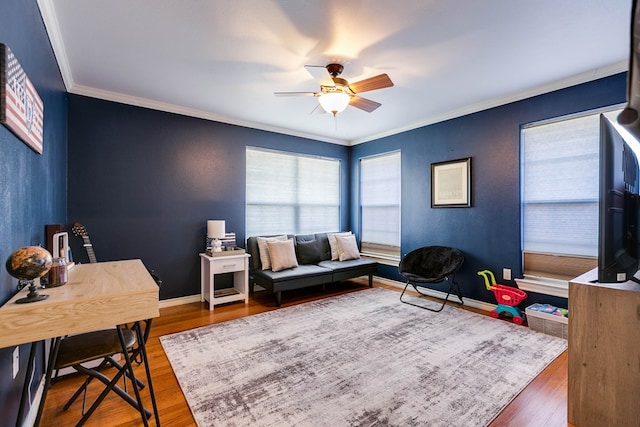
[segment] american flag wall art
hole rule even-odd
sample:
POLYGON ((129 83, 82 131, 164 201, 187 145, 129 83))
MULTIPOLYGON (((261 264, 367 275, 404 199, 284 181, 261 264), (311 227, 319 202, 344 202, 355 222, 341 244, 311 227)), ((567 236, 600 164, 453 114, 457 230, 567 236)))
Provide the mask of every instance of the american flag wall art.
POLYGON ((43 103, 33 85, 9 48, 4 44, 0 43, 0 122, 4 125, 36 152, 42 155, 43 149, 43 103))

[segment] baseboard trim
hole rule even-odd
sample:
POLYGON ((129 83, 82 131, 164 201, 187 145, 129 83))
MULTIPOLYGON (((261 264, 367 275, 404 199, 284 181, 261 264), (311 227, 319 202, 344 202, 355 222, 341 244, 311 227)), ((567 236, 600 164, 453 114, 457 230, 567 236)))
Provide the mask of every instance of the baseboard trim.
MULTIPOLYGON (((159 301, 159 308, 164 308, 186 304, 200 302, 200 295, 190 295, 192 296, 187 296, 164 300, 159 301)), ((495 309, 497 305, 465 297, 463 297, 464 305, 481 310, 489 312, 495 309)), ((402 289, 404 288, 405 283, 390 279, 377 276, 374 276, 374 280, 387 285, 402 289)), ((446 298, 446 293, 436 290, 426 288, 422 288, 420 291, 429 296, 441 299, 446 298)))
POLYGON ((163 308, 192 303, 199 302, 202 300, 199 294, 198 295, 194 295, 175 298, 164 300, 159 301, 159 308, 163 308))
MULTIPOLYGON (((464 305, 470 307, 489 312, 495 309, 497 305, 465 297, 463 297, 464 305)), ((390 279, 380 277, 376 276, 375 280, 387 285, 395 287, 400 289, 404 289, 405 283, 390 279)), ((442 299, 446 298, 446 293, 440 291, 422 287, 420 291, 426 295, 437 298, 442 299)), ((456 297, 453 301, 457 301, 456 297)))

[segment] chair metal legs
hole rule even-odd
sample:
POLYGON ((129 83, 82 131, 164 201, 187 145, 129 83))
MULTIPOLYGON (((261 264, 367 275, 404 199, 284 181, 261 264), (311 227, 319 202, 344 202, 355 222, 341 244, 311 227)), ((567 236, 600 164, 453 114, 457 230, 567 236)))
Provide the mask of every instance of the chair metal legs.
MULTIPOLYGON (((93 413, 111 390, 139 412, 144 426, 148 426, 148 421, 152 413, 143 406, 140 389, 145 387, 144 383, 135 376, 132 365, 134 360, 139 359, 144 366, 147 381, 147 385, 152 402, 156 425, 160 426, 159 417, 146 350, 146 344, 150 323, 150 319, 147 324, 147 331, 143 334, 140 322, 136 322, 127 330, 123 330, 122 326, 116 326, 116 346, 122 349, 124 364, 119 363, 109 355, 113 348, 107 345, 105 349, 101 349, 104 353, 95 353, 96 358, 106 358, 100 366, 92 369, 82 366, 83 361, 93 360, 88 358, 86 354, 78 358, 77 362, 73 359, 69 360, 68 355, 76 355, 74 345, 79 343, 84 345, 85 341, 94 342, 103 339, 105 331, 97 331, 78 336, 77 342, 69 343, 65 350, 67 357, 60 361, 59 367, 72 366, 79 372, 88 376, 85 381, 65 405, 65 410, 84 392, 86 398, 86 388, 93 378, 97 379, 105 385, 105 387, 89 409, 85 412, 85 403, 83 402, 83 415, 77 426, 83 425, 93 413), (98 370, 108 364, 117 370, 112 379, 102 373, 98 370), (129 395, 126 390, 126 377, 130 377, 133 395, 129 395), (117 385, 118 381, 125 376, 125 390, 117 385), (137 342, 137 346, 132 345, 137 342)), ((61 338, 56 338, 53 342, 47 368, 43 395, 41 400, 35 425, 38 426, 40 422, 47 392, 51 383, 52 375, 60 350, 61 338)), ((105 341, 100 341, 100 345, 104 345, 105 341)))
MULTIPOLYGON (((81 365, 76 366, 75 369, 88 376, 84 383, 74 394, 64 406, 66 411, 82 392, 86 393, 86 388, 93 378, 100 380, 106 387, 85 414, 83 405, 83 417, 77 425, 82 425, 95 410, 107 395, 109 391, 113 391, 129 404, 140 412, 144 426, 148 425, 147 419, 151 417, 151 413, 138 402, 141 402, 139 391, 146 385, 133 374, 132 363, 140 356, 140 363, 144 365, 149 391, 151 397, 156 426, 160 426, 159 415, 146 353, 146 343, 151 320, 149 318, 145 333, 142 332, 140 322, 136 322, 130 329, 135 332, 138 345, 130 352, 124 352, 125 364, 121 365, 111 357, 106 358, 98 368, 92 369, 85 368, 81 365), (119 387, 116 383, 125 375, 131 379, 136 399, 132 398, 126 391, 119 387), (108 363, 117 370, 117 374, 110 380, 98 370, 108 363)), ((118 327, 119 334, 122 338, 122 328, 118 327)))
POLYGON ((409 280, 405 286, 401 295, 400 296, 400 301, 406 304, 410 305, 431 311, 436 312, 442 311, 447 302, 449 297, 453 291, 460 300, 460 304, 464 304, 460 290, 457 282, 452 278, 451 280, 447 278, 445 281, 449 284, 449 288, 441 306, 437 309, 428 307, 423 305, 416 304, 412 302, 402 299, 409 285, 413 286, 414 290, 419 294, 423 296, 429 296, 418 289, 419 287, 413 282, 409 280))

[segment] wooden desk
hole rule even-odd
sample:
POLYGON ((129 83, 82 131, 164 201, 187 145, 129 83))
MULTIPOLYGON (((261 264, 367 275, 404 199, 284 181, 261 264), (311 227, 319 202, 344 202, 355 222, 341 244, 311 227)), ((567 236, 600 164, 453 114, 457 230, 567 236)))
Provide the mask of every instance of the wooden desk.
POLYGON ((140 320, 159 317, 159 294, 158 287, 140 259, 75 265, 69 272, 69 280, 64 286, 39 290, 43 294, 49 294, 49 298, 38 302, 16 305, 15 300, 24 296, 29 291, 25 288, 0 308, 0 323, 2 330, 0 337, 0 348, 8 347, 76 333, 85 332, 140 320))
POLYGON ((640 395, 640 328, 640 285, 631 281, 623 283, 597 283, 597 268, 573 280, 569 284, 568 398, 568 421, 577 427, 606 426, 640 426, 640 407, 637 400, 640 395))
MULTIPOLYGON (((0 336, 0 347, 7 347, 105 328, 159 317, 159 288, 140 259, 129 260, 75 265, 69 272, 68 281, 64 286, 39 290, 39 293, 50 295, 48 299, 32 303, 16 304, 15 300, 22 297, 29 291, 25 288, 0 308, 0 324, 3 330, 0 336)), ((18 422, 20 422, 26 393, 29 387, 29 371, 26 376, 18 422)), ((28 370, 32 368, 35 345, 32 345, 28 370)), ((46 396, 46 389, 40 403, 37 424, 46 396)))

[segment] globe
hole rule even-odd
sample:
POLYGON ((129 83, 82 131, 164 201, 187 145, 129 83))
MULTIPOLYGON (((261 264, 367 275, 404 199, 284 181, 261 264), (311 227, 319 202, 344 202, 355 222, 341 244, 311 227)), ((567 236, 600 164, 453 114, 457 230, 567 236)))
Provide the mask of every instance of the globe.
POLYGON ((44 248, 37 246, 27 246, 16 250, 9 256, 6 262, 6 269, 10 275, 20 280, 28 281, 45 275, 51 267, 52 263, 52 255, 44 248))

